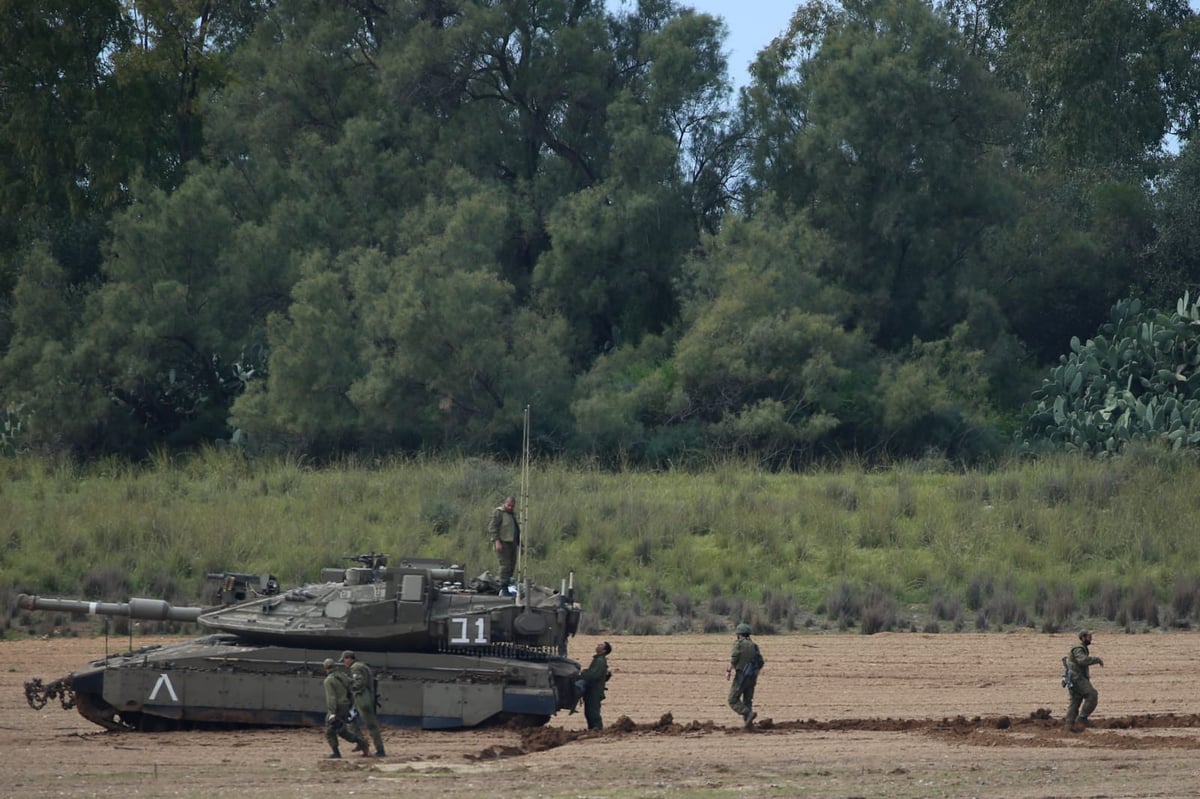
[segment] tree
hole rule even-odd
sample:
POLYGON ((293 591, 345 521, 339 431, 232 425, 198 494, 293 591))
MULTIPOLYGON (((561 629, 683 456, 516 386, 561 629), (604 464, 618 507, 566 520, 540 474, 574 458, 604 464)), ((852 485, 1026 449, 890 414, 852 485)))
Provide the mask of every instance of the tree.
POLYGON ((1143 169, 1148 157, 1159 153, 1166 134, 1195 128, 1197 77, 1193 63, 1200 48, 1199 32, 1187 0, 1074 0, 1050 4, 1027 0, 1014 0, 1005 47, 1009 78, 1028 94, 1038 149, 1051 162, 1074 166, 1143 169))
POLYGON ((1145 282, 1148 293, 1158 303, 1166 301, 1182 289, 1194 296, 1200 296, 1200 232, 1195 221, 1200 218, 1200 144, 1193 140, 1185 144, 1177 155, 1167 160, 1156 192, 1152 195, 1156 235, 1153 246, 1152 267, 1145 282))
POLYGON ((96 277, 105 217, 119 199, 120 186, 111 173, 111 151, 102 159, 96 157, 99 142, 107 138, 100 131, 114 120, 115 110, 102 91, 110 79, 109 53, 122 45, 121 4, 116 0, 35 0, 0 0, 0 111, 0 350, 9 342, 12 293, 19 275, 18 264, 37 240, 51 244, 50 254, 66 269, 68 283, 83 283, 96 277))
POLYGON ((580 429, 592 446, 608 440, 630 455, 659 459, 682 457, 689 448, 753 455, 775 466, 805 459, 832 441, 843 425, 857 422, 855 398, 870 394, 863 382, 873 371, 868 347, 861 334, 845 328, 845 295, 818 278, 818 267, 829 254, 828 243, 807 229, 802 219, 767 215, 745 222, 729 221, 719 236, 689 262, 684 321, 669 349, 655 337, 640 347, 626 346, 599 360, 584 382, 573 406, 580 429))
POLYGON ((823 277, 847 291, 853 309, 850 325, 867 331, 873 342, 886 349, 905 348, 914 336, 929 340, 944 337, 959 320, 961 292, 985 286, 980 254, 988 232, 1008 223, 1013 195, 1004 168, 1005 143, 1016 129, 1019 108, 970 54, 953 28, 922 1, 852 0, 839 9, 820 2, 799 8, 788 33, 761 54, 747 111, 759 138, 752 169, 759 196, 782 207, 806 210, 814 227, 829 238, 838 254, 827 261, 823 277))

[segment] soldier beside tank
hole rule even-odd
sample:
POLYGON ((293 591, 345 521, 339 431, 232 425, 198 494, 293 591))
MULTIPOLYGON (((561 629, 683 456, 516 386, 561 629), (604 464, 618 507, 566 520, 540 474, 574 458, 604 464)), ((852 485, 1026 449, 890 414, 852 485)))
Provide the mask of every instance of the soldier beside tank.
POLYGON ((349 673, 344 669, 339 668, 333 658, 326 658, 323 664, 326 675, 324 682, 324 688, 326 700, 326 712, 325 737, 332 750, 326 757, 332 759, 341 758, 338 737, 355 743, 355 751, 360 751, 365 756, 369 751, 369 746, 356 725, 350 720, 351 696, 350 688, 351 682, 349 673))
POLYGON ((358 660, 354 652, 348 650, 341 653, 341 661, 348 670, 350 677, 350 690, 353 701, 353 707, 357 714, 357 720, 360 730, 365 729, 370 736, 375 746, 374 757, 384 757, 385 753, 380 727, 376 715, 376 686, 373 675, 368 665, 358 660))
POLYGON ((611 676, 607 663, 607 656, 612 650, 611 644, 604 642, 597 645, 594 656, 588 668, 581 672, 579 680, 583 685, 583 704, 588 730, 603 730, 601 705, 606 696, 606 685, 611 676))

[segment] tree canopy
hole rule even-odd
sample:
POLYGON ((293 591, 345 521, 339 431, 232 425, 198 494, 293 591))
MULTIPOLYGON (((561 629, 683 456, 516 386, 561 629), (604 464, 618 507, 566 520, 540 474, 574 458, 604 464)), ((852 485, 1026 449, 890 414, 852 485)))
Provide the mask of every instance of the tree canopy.
POLYGON ((1065 436, 1026 423, 1039 376, 1072 341, 1092 337, 1120 301, 1162 305, 1197 287, 1195 111, 1200 105, 1200 21, 1183 0, 1045 4, 1027 0, 815 0, 799 3, 789 25, 757 55, 750 83, 735 95, 727 75, 724 22, 673 0, 614 5, 595 0, 378 0, 374 2, 118 0, 0 2, 0 398, 6 450, 32 448, 87 457, 191 448, 220 441, 322 457, 353 451, 516 452, 526 405, 535 408, 540 450, 654 464, 727 452, 780 467, 835 456, 992 458, 1018 430, 1061 443, 1065 436))

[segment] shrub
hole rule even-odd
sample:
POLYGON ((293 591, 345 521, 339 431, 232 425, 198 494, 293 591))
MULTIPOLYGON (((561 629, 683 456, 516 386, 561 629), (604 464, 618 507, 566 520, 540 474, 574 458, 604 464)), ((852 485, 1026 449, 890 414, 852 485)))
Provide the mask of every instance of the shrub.
POLYGON ((1175 615, 1179 619, 1188 619, 1200 614, 1200 577, 1191 575, 1178 577, 1174 584, 1171 604, 1175 615))
POLYGON ((839 482, 832 482, 825 485, 825 495, 830 504, 845 511, 853 511, 858 508, 859 498, 854 488, 839 482))
POLYGON ((768 620, 772 623, 781 623, 787 621, 793 621, 797 611, 797 603, 793 594, 776 594, 767 590, 764 594, 763 606, 768 620))
POLYGON ((584 607, 589 607, 599 620, 612 620, 619 605, 619 598, 615 587, 605 586, 596 591, 588 600, 584 607))
POLYGON ((1025 624, 1027 620, 1027 615, 1026 611, 1014 594, 1007 589, 994 595, 988 602, 985 610, 988 620, 1007 625, 1018 625, 1025 624))
POLYGON ((878 588, 868 589, 867 595, 863 603, 860 633, 868 635, 891 630, 896 626, 896 610, 894 597, 878 588))
POLYGON ((960 599, 956 596, 940 593, 930 602, 930 612, 936 621, 949 621, 962 616, 962 608, 960 599))
POLYGON ((1094 616, 1099 616, 1111 621, 1115 621, 1122 605, 1123 592, 1122 588, 1115 580, 1105 579, 1097 586, 1088 604, 1088 612, 1094 616))
POLYGON ((1071 584, 1060 582, 1050 585, 1040 582, 1036 590, 1035 605, 1034 609, 1035 614, 1042 615, 1047 623, 1054 626, 1056 630, 1068 622, 1074 610, 1074 589, 1071 584))
POLYGON ((1159 623, 1154 584, 1147 578, 1131 588, 1125 602, 1125 606, 1128 618, 1132 621, 1143 621, 1153 627, 1157 627, 1159 623))
POLYGON ((994 590, 994 583, 991 575, 977 573, 970 578, 965 591, 965 597, 968 608, 972 610, 980 610, 992 595, 994 590))
POLYGON ((93 599, 105 599, 111 601, 122 601, 129 598, 131 592, 126 570, 112 565, 102 565, 97 567, 83 576, 80 583, 80 590, 84 598, 93 599))
POLYGON ((722 633, 727 632, 729 628, 727 620, 722 616, 710 614, 705 614, 701 623, 701 628, 704 633, 722 633))

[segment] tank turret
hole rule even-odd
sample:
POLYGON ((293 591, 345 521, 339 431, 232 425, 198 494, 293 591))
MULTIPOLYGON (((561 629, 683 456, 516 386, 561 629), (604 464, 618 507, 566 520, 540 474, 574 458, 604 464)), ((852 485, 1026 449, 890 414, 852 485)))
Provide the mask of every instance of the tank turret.
POLYGON ((574 707, 573 683, 580 665, 567 657, 567 641, 577 631, 581 610, 574 600, 573 577, 557 591, 525 582, 515 594, 503 590, 486 574, 466 584, 464 568, 440 560, 402 559, 393 567, 385 554, 370 553, 348 557, 354 566, 322 570, 322 581, 281 591, 273 577, 229 572, 209 575, 218 585, 209 607, 176 607, 161 599, 135 598, 121 604, 20 595, 20 608, 160 621, 194 622, 207 637, 110 656, 46 686, 36 679, 25 686, 30 705, 41 707, 52 697, 109 729, 173 729, 208 725, 241 726, 319 725, 324 717, 322 661, 346 648, 355 650, 377 675, 380 722, 401 726, 454 728, 518 718, 529 723, 543 723, 559 710, 574 707))

